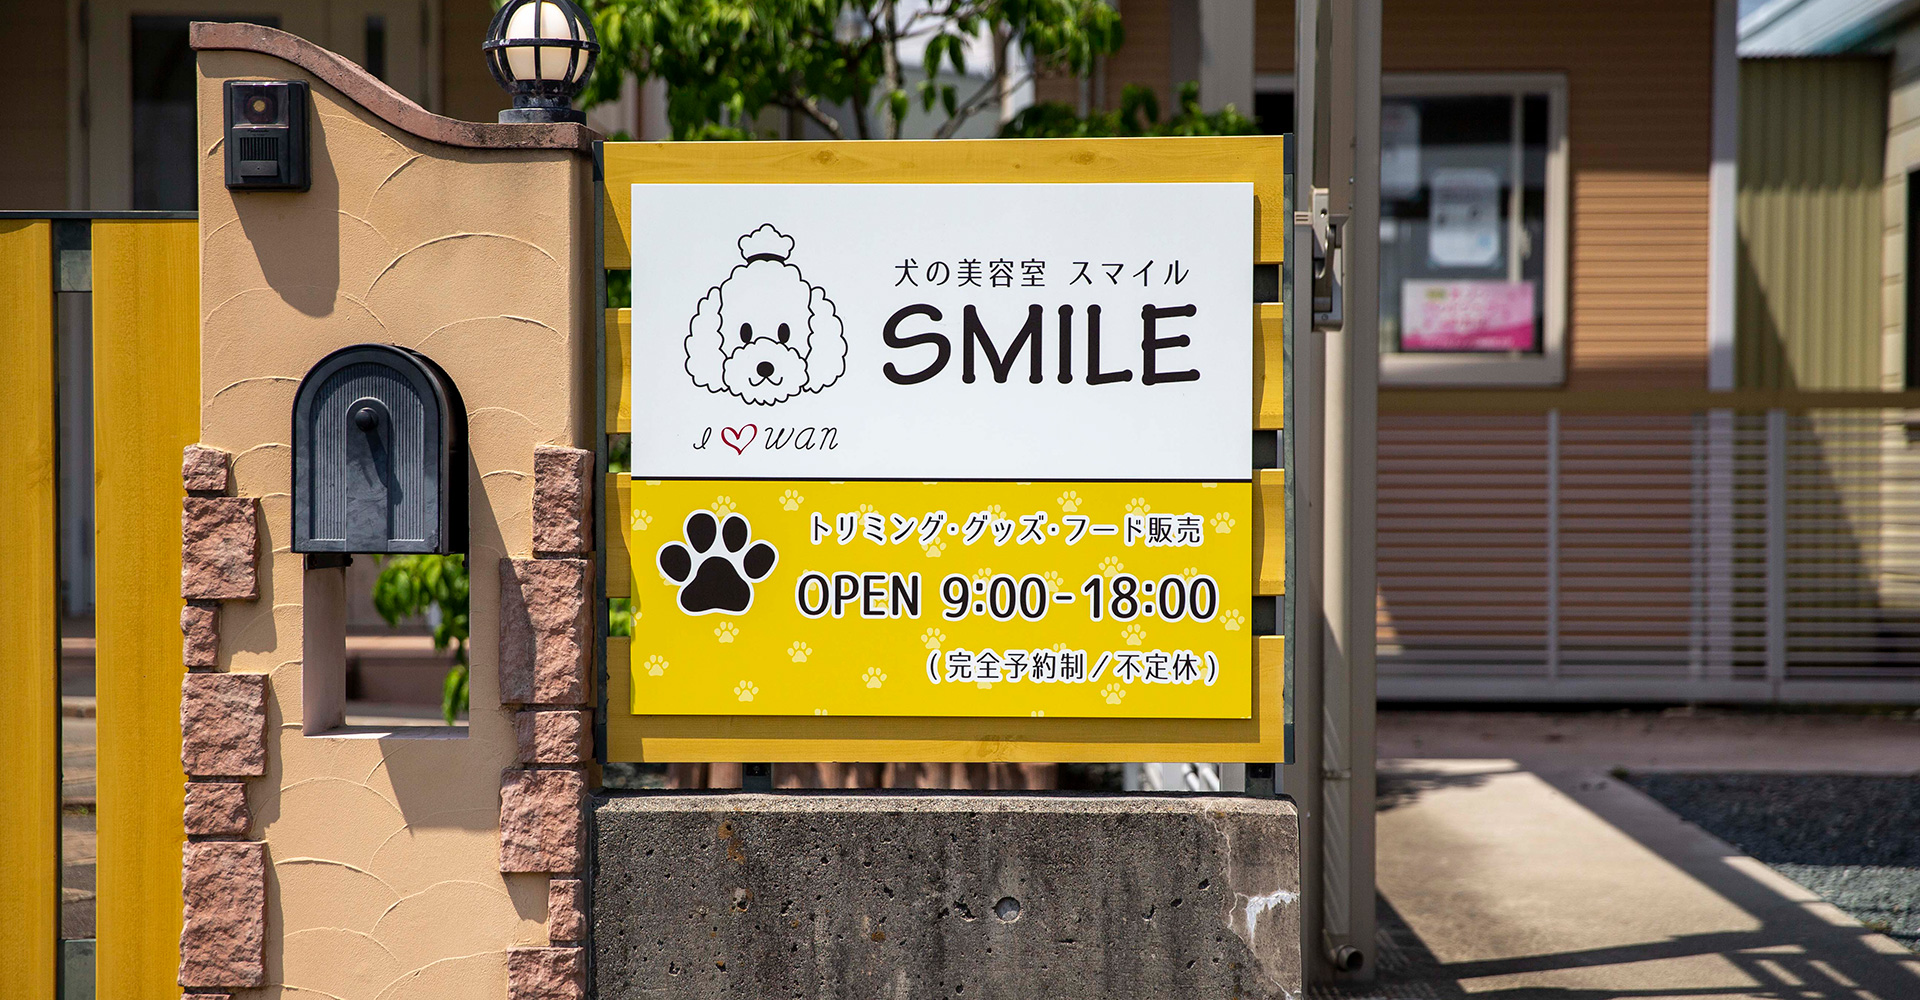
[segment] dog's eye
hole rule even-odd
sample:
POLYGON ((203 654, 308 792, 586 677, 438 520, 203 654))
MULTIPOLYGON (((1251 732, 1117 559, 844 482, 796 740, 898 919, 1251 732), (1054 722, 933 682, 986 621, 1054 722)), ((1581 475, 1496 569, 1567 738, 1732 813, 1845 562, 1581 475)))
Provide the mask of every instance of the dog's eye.
POLYGON ((788 324, 784 322, 779 325, 777 333, 778 339, 780 343, 784 344, 788 342, 790 337, 790 329, 788 324))
POLYGON ((743 344, 749 343, 753 338, 752 326, 748 323, 743 323, 740 328, 740 338, 743 344))

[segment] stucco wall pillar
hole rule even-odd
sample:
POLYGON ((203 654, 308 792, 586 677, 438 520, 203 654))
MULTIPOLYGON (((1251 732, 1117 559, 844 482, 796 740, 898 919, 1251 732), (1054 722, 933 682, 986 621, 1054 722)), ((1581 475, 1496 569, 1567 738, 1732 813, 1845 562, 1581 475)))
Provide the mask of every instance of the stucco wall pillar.
POLYGON ((215 661, 220 671, 266 677, 266 773, 245 779, 250 843, 264 843, 266 862, 265 986, 244 996, 330 996, 340 1000, 506 996, 510 950, 548 947, 549 874, 501 872, 501 772, 519 766, 514 707, 502 705, 498 647, 501 561, 535 557, 533 494, 537 447, 592 448, 593 328, 590 132, 579 126, 480 126, 431 116, 341 58, 281 32, 249 25, 198 25, 193 36, 199 55, 202 442, 232 454, 232 494, 258 503, 258 599, 220 607, 215 661), (374 734, 342 730, 329 715, 338 704, 305 704, 308 693, 335 690, 323 672, 344 669, 326 638, 339 634, 323 609, 315 609, 314 636, 306 636, 308 583, 303 557, 291 552, 291 407, 302 375, 335 348, 371 341, 419 350, 447 370, 468 413, 471 604, 471 726, 374 734), (229 192, 224 185, 222 83, 232 79, 298 79, 311 85, 312 189, 305 192, 229 192))

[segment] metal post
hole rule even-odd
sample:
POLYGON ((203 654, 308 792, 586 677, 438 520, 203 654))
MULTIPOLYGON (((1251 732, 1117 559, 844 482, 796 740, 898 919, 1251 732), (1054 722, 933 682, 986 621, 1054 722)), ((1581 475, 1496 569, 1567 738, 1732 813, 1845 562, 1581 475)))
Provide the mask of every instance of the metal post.
POLYGON ((1296 731, 1301 760, 1308 787, 1287 790, 1311 805, 1304 823, 1302 883, 1309 891, 1303 945, 1310 982, 1371 978, 1374 950, 1375 501, 1378 343, 1379 128, 1381 8, 1379 0, 1322 0, 1297 5, 1299 122, 1314 137, 1295 160, 1312 168, 1306 184, 1313 237, 1323 248, 1325 279, 1314 282, 1312 329, 1322 332, 1322 446, 1316 460, 1321 531, 1303 523, 1300 536, 1321 539, 1317 616, 1296 604, 1295 635, 1320 634, 1319 648, 1296 658, 1296 722, 1314 721, 1296 731), (1311 673, 1317 690, 1300 690, 1311 673))
POLYGON ((1787 490, 1789 457, 1786 410, 1768 409, 1766 416, 1765 511, 1765 542, 1766 674, 1773 700, 1779 700, 1786 674, 1787 606, 1786 583, 1787 572, 1787 490))
POLYGON ((1331 970, 1321 954, 1321 853, 1320 652, 1324 625, 1320 594, 1322 536, 1321 523, 1323 338, 1318 328, 1321 247, 1314 214, 1324 190, 1324 169, 1319 166, 1319 132, 1325 117, 1317 111, 1319 64, 1317 39, 1321 0, 1296 2, 1296 129, 1294 137, 1295 195, 1292 240, 1288 249, 1294 282, 1287 321, 1292 325, 1292 353, 1288 360, 1290 404, 1287 422, 1288 476, 1293 488, 1291 574, 1287 587, 1291 615, 1286 642, 1293 665, 1290 715, 1294 725, 1292 761, 1280 769, 1280 791, 1295 800, 1300 824, 1301 939, 1304 977, 1309 984, 1328 981, 1331 970))
POLYGON ((1561 549, 1560 538, 1561 516, 1561 410, 1552 407, 1547 414, 1547 432, 1546 619, 1546 672, 1549 680, 1557 684, 1561 671, 1560 607, 1561 593, 1561 549))

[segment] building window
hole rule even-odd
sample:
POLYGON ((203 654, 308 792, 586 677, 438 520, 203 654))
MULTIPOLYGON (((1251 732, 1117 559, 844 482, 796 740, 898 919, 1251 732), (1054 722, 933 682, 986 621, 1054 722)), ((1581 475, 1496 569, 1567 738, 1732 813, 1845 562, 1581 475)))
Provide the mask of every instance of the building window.
POLYGON ((1907 271, 1905 280, 1904 351, 1904 389, 1920 389, 1920 283, 1914 280, 1913 269, 1920 260, 1920 190, 1916 190, 1916 185, 1920 185, 1920 170, 1908 172, 1906 180, 1907 203, 1905 210, 1905 228, 1907 271))
POLYGON ((1397 385, 1556 385, 1564 380, 1566 272, 1565 84, 1559 77, 1519 76, 1389 76, 1384 80, 1381 122, 1381 381, 1397 385))
POLYGON ((189 211, 197 208, 196 98, 195 55, 189 42, 189 25, 194 21, 242 21, 278 28, 278 16, 158 15, 132 15, 129 26, 131 101, 132 209, 189 211))
MULTIPOLYGON (((1382 382, 1391 385, 1550 386, 1564 382, 1567 269, 1566 85, 1562 76, 1490 74, 1386 75, 1383 80, 1381 190, 1380 332, 1382 382)), ((1291 76, 1265 74, 1256 80, 1262 132, 1290 131, 1293 126, 1291 76)))

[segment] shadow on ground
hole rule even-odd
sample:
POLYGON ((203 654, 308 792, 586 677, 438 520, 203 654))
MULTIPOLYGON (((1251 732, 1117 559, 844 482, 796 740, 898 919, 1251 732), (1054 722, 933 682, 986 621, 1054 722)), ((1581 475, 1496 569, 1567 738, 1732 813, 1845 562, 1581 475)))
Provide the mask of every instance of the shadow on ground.
MULTIPOLYGON (((1510 761, 1484 760, 1485 769, 1461 769, 1453 762, 1406 760, 1380 772, 1379 812, 1438 815, 1455 821, 1452 855, 1430 863, 1470 873, 1464 883, 1441 878, 1400 901, 1416 910, 1405 914, 1388 896, 1398 891, 1383 878, 1373 984, 1313 989, 1316 1000, 1602 1000, 1708 998, 1723 1000, 1891 1000, 1920 997, 1920 964, 1870 928, 1851 922, 1812 893, 1780 876, 1793 868, 1884 867, 1908 862, 1919 841, 1915 778, 1837 778, 1832 775, 1651 775, 1632 779, 1652 795, 1597 770, 1538 770, 1510 761), (1536 815, 1518 821, 1528 829, 1500 830, 1501 820, 1462 805, 1482 802, 1489 787, 1511 780, 1544 782, 1542 803, 1560 797, 1560 819, 1631 838, 1644 865, 1665 872, 1664 883, 1721 900, 1725 926, 1675 927, 1673 919, 1650 921, 1647 930, 1607 922, 1608 906, 1561 887, 1514 885, 1507 891, 1553 897, 1559 925, 1515 928, 1513 910, 1475 910, 1485 898, 1447 887, 1493 879, 1525 866, 1501 852, 1555 856, 1536 815), (1701 829, 1758 852, 1758 860, 1732 851, 1701 829), (1452 944, 1431 945, 1413 927, 1435 928, 1452 944), (1578 930, 1591 905, 1591 923, 1578 930)), ((1437 848, 1433 842, 1381 840, 1380 850, 1416 854, 1437 848)), ((1579 878, 1549 876, 1548 881, 1590 886, 1579 878)), ((1583 859, 1558 855, 1571 870, 1583 859)), ((1621 886, 1636 876, 1622 871, 1621 886)))

